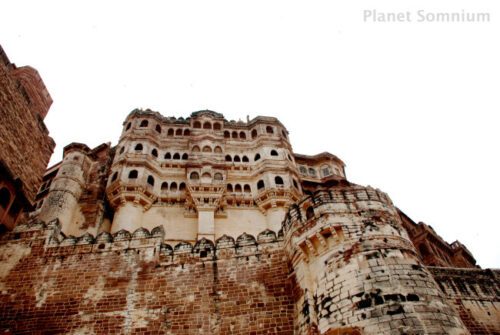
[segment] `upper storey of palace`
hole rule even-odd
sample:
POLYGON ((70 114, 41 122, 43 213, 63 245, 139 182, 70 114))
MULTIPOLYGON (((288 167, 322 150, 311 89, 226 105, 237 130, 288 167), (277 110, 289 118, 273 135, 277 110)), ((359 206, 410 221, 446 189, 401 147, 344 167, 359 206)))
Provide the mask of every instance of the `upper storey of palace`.
POLYGON ((165 117, 158 113, 148 110, 144 111, 136 109, 127 116, 116 152, 115 163, 129 161, 134 155, 138 160, 155 161, 159 168, 186 167, 186 164, 193 168, 209 165, 215 169, 219 168, 231 170, 235 176, 242 175, 250 176, 267 169, 284 169, 293 174, 295 178, 295 183, 299 184, 300 179, 310 182, 324 182, 326 178, 345 178, 344 163, 335 156, 328 153, 311 156, 302 155, 293 153, 287 130, 279 120, 273 117, 259 116, 245 122, 227 121, 222 114, 207 110, 192 113, 188 118, 165 117), (119 157, 125 153, 129 153, 127 157, 119 157))

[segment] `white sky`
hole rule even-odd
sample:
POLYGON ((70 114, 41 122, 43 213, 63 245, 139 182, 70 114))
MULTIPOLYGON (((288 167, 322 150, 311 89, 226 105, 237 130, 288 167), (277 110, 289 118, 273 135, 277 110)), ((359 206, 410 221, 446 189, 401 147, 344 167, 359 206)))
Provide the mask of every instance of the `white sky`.
POLYGON ((122 1, 11 1, 1 3, 0 41, 10 59, 19 66, 30 65, 38 69, 55 102, 45 121, 57 145, 51 164, 61 160, 63 147, 73 141, 85 143, 91 147, 110 141, 116 145, 125 116, 136 107, 150 108, 163 114, 187 117, 193 110, 210 109, 236 120, 261 115, 277 116, 288 129, 295 153, 311 154, 328 151, 340 157, 346 164, 348 179, 355 183, 377 187, 388 193, 396 205, 415 220, 429 223, 448 243, 458 239, 468 247, 482 267, 500 267, 500 220, 497 214, 500 198, 499 116, 500 52, 500 2, 496 0, 460 1, 349 0, 309 1, 142 1, 135 4, 122 1), (443 23, 417 22, 417 10, 429 12, 486 12, 490 14, 490 23, 443 23), (412 21, 399 23, 363 22, 364 10, 383 12, 410 11, 412 21))

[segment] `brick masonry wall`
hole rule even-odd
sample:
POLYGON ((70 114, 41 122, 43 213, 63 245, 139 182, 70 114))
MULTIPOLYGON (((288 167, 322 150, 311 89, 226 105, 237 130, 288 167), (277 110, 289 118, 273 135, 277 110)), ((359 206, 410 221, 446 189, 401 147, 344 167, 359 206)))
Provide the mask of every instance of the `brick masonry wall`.
POLYGON ((54 141, 48 136, 48 132, 42 120, 32 106, 29 98, 20 83, 11 73, 5 64, 0 61, 0 158, 2 162, 10 172, 14 180, 18 178, 23 182, 23 190, 25 198, 32 203, 36 195, 49 160, 55 146, 54 141))
POLYGON ((462 320, 472 334, 500 334, 500 270, 495 270, 444 268, 440 268, 430 267, 429 270, 433 275, 441 290, 448 298, 450 303, 454 305, 458 312, 462 320))
POLYGON ((15 231, 4 236, 0 246, 0 332, 14 334, 293 334, 293 304, 286 257, 282 249, 282 242, 270 231, 259 242, 247 234, 236 241, 228 237, 221 238, 216 249, 210 241, 202 240, 193 247, 188 243, 180 244, 173 248, 160 242, 164 239, 159 228, 151 234, 141 229, 131 236, 122 230, 113 237, 103 232, 96 240, 88 234, 78 239, 67 238, 58 243, 57 224, 47 229, 42 223, 29 226, 21 225, 15 231))

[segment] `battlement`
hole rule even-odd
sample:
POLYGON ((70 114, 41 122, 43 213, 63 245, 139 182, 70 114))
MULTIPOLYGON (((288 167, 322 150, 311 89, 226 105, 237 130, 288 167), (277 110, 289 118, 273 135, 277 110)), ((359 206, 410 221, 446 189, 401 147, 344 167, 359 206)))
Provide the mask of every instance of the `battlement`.
POLYGON ((376 190, 370 187, 366 187, 355 186, 355 187, 325 190, 316 191, 313 195, 305 197, 299 202, 291 206, 283 222, 283 230, 285 233, 306 224, 309 220, 316 219, 320 216, 325 215, 328 211, 327 205, 343 205, 330 209, 337 212, 342 211, 353 213, 361 212, 372 209, 375 209, 374 202, 388 206, 392 206, 392 202, 388 195, 380 190, 376 190))
POLYGON ((169 261, 164 257, 170 257, 170 262, 185 261, 189 256, 194 260, 215 260, 219 258, 238 257, 258 254, 269 251, 269 248, 282 249, 283 236, 281 231, 277 232, 267 229, 256 236, 244 233, 236 237, 224 235, 214 242, 206 239, 195 241, 166 241, 163 226, 158 226, 150 231, 144 228, 140 228, 132 232, 121 230, 113 234, 103 232, 94 237, 91 233, 86 233, 80 236, 67 236, 60 231, 61 226, 57 219, 47 224, 40 222, 30 224, 24 223, 17 225, 13 232, 3 235, 0 242, 16 241, 45 240, 45 251, 47 255, 65 255, 89 253, 118 252, 140 252, 150 248, 154 253, 158 252, 164 262, 169 261))

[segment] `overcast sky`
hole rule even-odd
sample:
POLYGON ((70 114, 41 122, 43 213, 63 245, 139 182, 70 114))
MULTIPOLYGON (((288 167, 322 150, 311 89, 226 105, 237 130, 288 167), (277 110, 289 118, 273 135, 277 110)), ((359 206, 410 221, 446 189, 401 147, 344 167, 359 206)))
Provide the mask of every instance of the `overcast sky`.
POLYGON ((328 151, 344 160, 349 181, 379 188, 388 193, 396 205, 414 220, 429 223, 448 243, 458 239, 468 247, 482 267, 500 267, 500 217, 497 213, 500 201, 499 113, 500 63, 500 4, 498 0, 468 1, 362 1, 358 0, 314 1, 138 1, 134 4, 122 1, 10 1, 1 3, 0 41, 10 59, 19 66, 31 65, 39 71, 54 101, 45 122, 57 144, 51 165, 62 159, 62 148, 71 142, 82 142, 92 147, 110 141, 116 145, 125 116, 135 108, 149 108, 166 116, 187 117, 193 111, 208 109, 223 113, 229 121, 264 115, 277 116, 288 129, 295 153, 310 154, 328 151), (490 22, 436 22, 439 13, 488 13, 490 22), (379 22, 390 18, 391 14, 400 22, 379 22))

